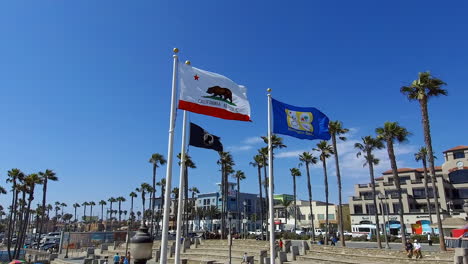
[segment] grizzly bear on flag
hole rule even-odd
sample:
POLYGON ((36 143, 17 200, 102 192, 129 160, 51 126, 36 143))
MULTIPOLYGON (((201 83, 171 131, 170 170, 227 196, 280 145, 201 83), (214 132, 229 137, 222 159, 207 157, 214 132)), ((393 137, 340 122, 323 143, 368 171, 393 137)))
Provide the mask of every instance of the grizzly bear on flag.
POLYGON ((213 97, 219 96, 221 98, 225 100, 230 99, 228 100, 232 103, 233 102, 232 98, 232 94, 231 90, 227 88, 223 88, 219 86, 214 86, 207 89, 206 93, 211 94, 213 94, 213 97))

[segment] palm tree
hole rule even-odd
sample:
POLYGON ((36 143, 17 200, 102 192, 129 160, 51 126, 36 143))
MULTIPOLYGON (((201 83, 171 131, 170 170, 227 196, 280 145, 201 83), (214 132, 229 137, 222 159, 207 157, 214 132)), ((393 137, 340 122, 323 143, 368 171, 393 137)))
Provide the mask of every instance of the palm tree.
POLYGON ((440 216, 438 200, 435 181, 436 181, 434 158, 434 154, 432 148, 432 142, 428 109, 428 101, 430 98, 437 97, 442 95, 446 96, 448 94, 447 90, 440 88, 447 83, 439 79, 431 76, 430 72, 419 73, 418 79, 413 81, 410 86, 403 86, 400 90, 410 101, 417 100, 420 105, 424 135, 424 139, 428 155, 429 167, 431 175, 434 196, 435 208, 439 233, 440 247, 442 251, 446 251, 446 247, 443 233, 442 220, 440 216))
POLYGON ((56 201, 55 204, 55 209, 54 207, 55 211, 55 215, 56 219, 58 215, 58 211, 60 211, 61 207, 60 208, 61 204, 59 201, 56 201))
MULTIPOLYGON (((10 208, 10 211, 8 219, 8 230, 7 249, 10 261, 15 257, 11 255, 11 243, 14 232, 15 234, 15 229, 17 225, 15 223, 18 212, 16 209, 18 205, 18 184, 22 182, 25 176, 23 172, 16 168, 8 171, 7 183, 12 182, 12 200, 10 208)), ((15 251, 13 255, 16 255, 15 251)))
POLYGON ((61 213, 62 217, 64 214, 63 209, 64 211, 64 208, 68 206, 66 203, 61 203, 60 205, 61 209, 61 213))
MULTIPOLYGON (((431 226, 433 222, 432 219, 432 215, 429 194, 428 184, 427 165, 427 159, 428 155, 427 148, 425 147, 421 147, 418 152, 414 154, 416 162, 417 161, 421 161, 423 165, 424 175, 424 182, 425 192, 426 198, 427 208, 429 215, 431 226)), ((434 231, 431 227, 431 231, 432 235, 434 235, 434 231)))
MULTIPOLYGON (((237 192, 236 196, 237 206, 237 213, 238 219, 242 219, 240 217, 240 203, 239 199, 240 189, 240 181, 246 179, 245 174, 243 171, 239 170, 237 170, 234 175, 231 176, 237 180, 237 192)), ((238 232, 241 228, 241 224, 239 220, 238 223, 238 232)))
POLYGON ((132 191, 129 195, 131 199, 131 205, 130 214, 134 213, 133 212, 133 201, 135 197, 136 199, 137 195, 136 193, 132 191))
POLYGON ((93 210, 92 212, 93 206, 97 205, 96 204, 94 201, 90 201, 92 202, 89 202, 90 210, 90 218, 92 222, 93 220, 93 210))
POLYGON ((221 222, 221 238, 225 238, 226 227, 225 229, 226 223, 227 210, 228 192, 228 188, 229 184, 228 179, 228 174, 233 173, 233 167, 235 164, 232 157, 231 153, 227 152, 219 152, 220 157, 216 164, 221 165, 221 187, 222 199, 221 222))
POLYGON ((324 173, 325 199, 326 197, 326 208, 325 227, 326 231, 325 240, 325 244, 328 245, 329 231, 329 220, 328 213, 329 205, 328 201, 329 196, 328 189, 328 180, 326 163, 326 159, 328 159, 334 152, 333 147, 326 142, 328 141, 321 141, 317 144, 317 148, 312 149, 319 152, 320 152, 320 159, 322 162, 324 173))
POLYGON ((213 233, 213 219, 217 218, 218 217, 220 213, 218 208, 217 207, 212 205, 213 206, 208 207, 206 211, 206 215, 210 218, 211 230, 213 233))
MULTIPOLYGON (((195 197, 195 195, 200 193, 199 189, 197 187, 193 187, 188 190, 191 192, 192 192, 191 199, 192 197, 192 206, 194 209, 194 213, 198 213, 200 212, 196 210, 199 210, 198 206, 197 208, 195 202, 196 202, 195 197)), ((196 217, 193 214, 192 218, 196 217)))
POLYGON ((394 150, 394 142, 405 142, 410 134, 405 128, 400 126, 397 122, 385 122, 383 127, 376 128, 376 133, 378 134, 378 138, 385 141, 392 171, 394 181, 398 194, 399 210, 400 222, 402 238, 401 240, 404 247, 406 241, 406 230, 404 222, 403 213, 403 204, 401 194, 400 178, 399 178, 395 155, 394 150))
POLYGON ((81 206, 80 205, 79 203, 75 203, 73 204, 74 210, 74 214, 75 222, 77 222, 77 208, 81 206))
POLYGON ((83 202, 82 205, 84 208, 84 214, 83 219, 85 223, 86 221, 86 206, 89 206, 89 202, 83 202))
POLYGON ((262 240, 263 238, 263 214, 264 210, 263 206, 262 187, 261 172, 261 168, 265 166, 263 157, 259 154, 258 154, 253 157, 254 162, 250 162, 250 165, 257 168, 258 176, 259 193, 260 203, 260 220, 262 224, 261 223, 262 236, 262 240))
POLYGON ((308 190, 309 206, 311 217, 312 240, 313 241, 315 241, 315 233, 314 220, 312 204, 312 195, 311 182, 309 165, 312 164, 317 164, 318 160, 316 156, 315 158, 311 153, 307 152, 303 152, 303 153, 299 155, 299 159, 301 162, 301 164, 305 164, 306 168, 307 177, 308 185, 308 190))
POLYGON ((297 207, 296 203, 297 199, 296 192, 296 177, 298 177, 302 175, 299 169, 297 168, 291 168, 290 171, 293 178, 293 186, 294 204, 294 230, 296 230, 297 226, 297 207))
MULTIPOLYGON (((39 172, 39 176, 41 177, 43 184, 43 188, 42 207, 46 209, 46 197, 47 193, 48 181, 58 181, 58 176, 57 178, 56 173, 49 169, 46 169, 45 172, 39 172)), ((39 228, 39 238, 41 238, 44 221, 45 212, 44 211, 41 217, 41 222, 39 228)), ((39 244, 38 242, 37 249, 39 249, 39 244)))
MULTIPOLYGON (((24 181, 27 188, 28 198, 27 206, 26 211, 26 215, 24 218, 24 222, 22 228, 20 225, 20 233, 19 233, 17 245, 22 246, 24 243, 26 236, 27 227, 29 223, 29 218, 31 211, 31 204, 34 199, 34 193, 36 184, 37 185, 42 184, 42 181, 38 174, 34 173, 33 173, 24 178, 24 181)), ((15 258, 17 259, 19 258, 20 250, 17 250, 15 258)))
POLYGON ((160 206, 160 211, 159 209, 160 214, 157 215, 158 217, 156 221, 157 221, 157 233, 159 233, 160 227, 159 222, 160 224, 160 216, 162 216, 162 214, 164 207, 164 202, 165 188, 166 182, 165 178, 163 178, 155 185, 160 186, 161 190, 160 201, 161 201, 160 206))
POLYGON ((100 200, 98 204, 101 206, 101 223, 104 219, 103 213, 104 211, 104 206, 107 205, 106 201, 104 200, 100 200))
POLYGON ((344 141, 347 139, 343 135, 349 132, 349 129, 343 127, 341 121, 329 121, 329 131, 331 135, 333 149, 334 149, 335 164, 336 168, 336 173, 338 186, 339 206, 338 210, 339 218, 339 222, 340 240, 343 247, 345 246, 345 241, 343 229, 343 224, 342 201, 342 193, 341 176, 340 171, 338 154, 337 145, 337 135, 340 140, 344 141))
POLYGON ((158 153, 154 153, 149 160, 149 161, 153 166, 152 188, 153 192, 151 194, 150 206, 152 214, 151 215, 151 232, 150 230, 151 236, 153 233, 153 225, 154 217, 155 201, 156 195, 155 197, 156 185, 156 169, 160 166, 166 164, 166 160, 163 155, 162 155, 158 153))
POLYGON ((142 215, 141 211, 137 211, 137 214, 136 212, 138 219, 139 220, 140 220, 142 215))
POLYGON ((116 198, 112 197, 111 196, 108 200, 108 201, 110 204, 110 218, 112 222, 113 207, 112 208, 113 203, 117 202, 116 198))
POLYGON ((118 203, 118 210, 119 222, 121 222, 121 216, 122 212, 121 207, 121 203, 126 201, 126 199, 124 197, 120 196, 121 197, 117 197, 116 200, 118 203))
POLYGON ((358 150, 357 157, 364 155, 365 161, 364 166, 368 165, 369 167, 370 179, 372 187, 372 194, 374 209, 374 214, 376 226, 376 234, 378 247, 382 248, 380 236, 380 227, 378 215, 377 199, 377 195, 375 185, 374 169, 374 165, 377 165, 380 161, 371 153, 375 150, 382 149, 384 146, 381 139, 370 137, 372 136, 366 136, 362 138, 362 143, 355 143, 354 148, 358 150))
MULTIPOLYGON (((280 149, 288 147, 283 143, 283 139, 275 134, 271 134, 271 142, 272 150, 271 148, 272 156, 272 160, 270 166, 274 167, 274 163, 273 161, 274 157, 274 153, 273 155, 275 149, 280 149)), ((263 141, 268 145, 268 136, 262 136, 263 141)), ((268 147, 263 150, 265 152, 261 155, 263 155, 264 159, 266 158, 265 153, 266 152, 268 156, 268 147)), ((264 168, 265 179, 265 183, 267 181, 266 178, 266 165, 264 168)), ((266 208, 269 208, 268 204, 269 200, 270 199, 266 199, 266 208)), ((265 196, 268 197, 268 193, 269 192, 265 191, 265 196)), ((264 164, 268 164, 266 160, 264 160, 264 164)), ((267 232, 267 237, 269 236, 269 232, 267 232)), ((275 190, 271 190, 273 195, 274 191, 275 190)), ((272 173, 273 175, 273 171, 272 169, 272 173)))
MULTIPOLYGON (((184 215, 185 215, 185 219, 184 226, 185 226, 184 230, 185 234, 188 234, 188 194, 189 190, 188 185, 188 168, 192 168, 192 169, 196 168, 196 165, 188 154, 189 153, 185 153, 184 157, 185 161, 185 165, 183 173, 184 181, 184 206, 183 208, 185 212, 184 215)), ((181 164, 181 153, 180 153, 176 156, 179 160, 179 167, 181 164)))
POLYGON ((152 186, 147 183, 143 183, 139 186, 141 187, 136 188, 136 191, 141 193, 142 202, 143 210, 142 208, 143 215, 142 222, 144 225, 145 219, 145 203, 146 193, 150 193, 153 192, 152 186))

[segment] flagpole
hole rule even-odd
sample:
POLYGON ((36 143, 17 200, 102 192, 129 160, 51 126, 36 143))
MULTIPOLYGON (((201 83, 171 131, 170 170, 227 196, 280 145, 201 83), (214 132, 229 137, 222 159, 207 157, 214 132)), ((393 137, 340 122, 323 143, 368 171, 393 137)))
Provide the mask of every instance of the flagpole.
POLYGON ((171 202, 170 197, 171 192, 172 174, 173 152, 174 130, 175 125, 176 101, 177 69, 178 71, 178 58, 177 54, 179 50, 175 47, 172 52, 176 53, 173 56, 173 71, 172 84, 170 116, 169 128, 168 147, 167 161, 166 174, 166 180, 164 200, 163 223, 161 238, 161 243, 160 264, 167 264, 168 229, 169 221, 169 211, 171 202))
POLYGON ((269 174, 269 205, 270 239, 270 264, 275 264, 275 235, 274 231, 275 227, 274 218, 274 204, 273 195, 274 191, 273 164, 272 160, 273 158, 272 140, 271 115, 271 89, 269 88, 267 89, 268 95, 268 152, 269 174))
MULTIPOLYGON (((182 139, 181 154, 180 161, 181 159, 180 171, 179 188, 178 205, 177 216, 176 221, 177 219, 176 240, 175 257, 174 264, 180 264, 180 258, 181 236, 182 214, 182 210, 185 205, 184 202, 185 179, 184 174, 185 170, 186 138, 186 121, 187 111, 183 110, 183 118, 182 139)), ((188 60, 185 64, 190 64, 188 60)))

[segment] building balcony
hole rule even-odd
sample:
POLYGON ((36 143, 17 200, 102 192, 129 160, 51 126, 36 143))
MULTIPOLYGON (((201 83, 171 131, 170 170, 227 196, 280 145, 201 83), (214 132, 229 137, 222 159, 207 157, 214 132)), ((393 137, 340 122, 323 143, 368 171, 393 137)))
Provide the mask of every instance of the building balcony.
POLYGON ((367 184, 358 184, 358 188, 366 188, 370 186, 367 184))
POLYGON ((393 182, 385 182, 384 181, 383 186, 394 186, 393 182))
POLYGON ((364 196, 364 198, 363 196, 364 200, 373 200, 373 197, 371 196, 364 196))
POLYGON ((355 201, 360 201, 363 199, 360 197, 354 197, 353 195, 352 200, 355 201))
POLYGON ((411 180, 411 184, 421 184, 424 182, 421 180, 411 180))

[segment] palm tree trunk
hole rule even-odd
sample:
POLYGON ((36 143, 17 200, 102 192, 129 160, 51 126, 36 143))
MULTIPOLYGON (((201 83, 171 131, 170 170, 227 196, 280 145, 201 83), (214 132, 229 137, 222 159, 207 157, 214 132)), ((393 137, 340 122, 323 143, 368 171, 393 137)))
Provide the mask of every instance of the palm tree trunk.
MULTIPOLYGON (((42 206, 42 210, 41 221, 39 228, 39 232, 38 234, 40 240, 40 236, 41 238, 43 228, 45 212, 46 201, 47 185, 48 179, 46 174, 46 177, 44 177, 43 188, 42 206)), ((40 246, 38 242, 37 244, 37 248, 38 250, 40 246)))
POLYGON ((121 201, 119 201, 119 206, 118 204, 119 211, 118 209, 119 218, 119 222, 121 222, 121 201))
POLYGON ((154 163, 153 165, 153 169, 152 188, 153 188, 152 192, 150 204, 151 212, 151 220, 150 235, 153 236, 154 224, 154 215, 155 201, 156 183, 156 163, 154 163))
POLYGON ((239 199, 240 187, 240 179, 241 178, 237 177, 237 187, 238 185, 236 197, 237 205, 237 212, 238 224, 238 228, 237 232, 240 232, 241 228, 241 224, 240 209, 240 203, 239 199))
POLYGON ((393 143, 391 140, 387 140, 387 149, 389 157, 395 185, 397 189, 398 193, 398 200, 400 209, 398 213, 399 213, 400 223, 400 230, 402 237, 401 242, 404 248, 406 241, 406 228, 404 222, 403 209, 404 211, 401 192, 400 178, 399 180, 398 172, 395 155, 394 152, 393 143))
POLYGON ((113 213, 112 208, 113 202, 110 202, 110 219, 112 223, 112 215, 113 213))
POLYGON ((306 168, 308 185, 308 189, 309 207, 311 215, 311 221, 312 237, 312 241, 315 241, 315 235, 314 220, 312 204, 312 193, 310 177, 309 163, 307 161, 306 166, 306 168))
POLYGON ((104 210, 103 211, 104 207, 104 204, 101 204, 101 222, 105 221, 104 220, 103 212, 104 210))
MULTIPOLYGON (((268 227, 268 217, 269 213, 268 214, 269 204, 268 192, 267 181, 267 167, 266 165, 263 167, 264 171, 264 181, 265 199, 265 205, 264 203, 265 209, 265 226, 268 227)), ((263 159, 263 164, 267 164, 266 157, 267 156, 262 155, 263 159)), ((267 227, 266 233, 266 237, 268 241, 269 239, 269 235, 268 228, 267 227)))
POLYGON ((296 231, 297 225, 297 213, 296 196, 296 177, 295 175, 291 176, 293 177, 293 187, 294 203, 294 231, 296 231))
POLYGON ((12 260, 11 249, 11 242, 14 230, 13 230, 15 225, 13 225, 13 222, 15 222, 16 214, 17 192, 16 187, 16 183, 17 182, 13 181, 13 185, 12 190, 13 188, 12 196, 12 200, 9 217, 8 224, 8 232, 7 249, 10 262, 12 260))
POLYGON ((329 233, 329 226, 328 207, 329 209, 328 202, 329 198, 328 187, 328 180, 327 173, 326 160, 324 159, 321 161, 323 162, 324 176, 325 195, 326 201, 326 207, 325 226, 326 231, 325 238, 325 245, 328 245, 329 233))
POLYGON ((432 147, 432 142, 431 138, 429 118, 428 114, 427 101, 427 97, 424 97, 424 99, 420 100, 420 103, 422 115, 422 122, 424 133, 424 138, 428 154, 428 158, 430 171, 431 175, 434 195, 435 208, 438 226, 439 234, 440 249, 443 251, 446 251, 446 247, 444 237, 442 222, 439 205, 436 186, 435 180, 436 181, 435 169, 434 158, 432 147))
POLYGON ((372 191, 374 210, 374 214, 376 226, 376 235, 378 247, 380 250, 382 247, 380 236, 380 227, 378 215, 378 210, 376 198, 377 196, 375 185, 374 169, 373 164, 372 155, 370 151, 367 151, 368 162, 370 177, 372 187, 372 191))
POLYGON ((189 219, 188 215, 189 211, 188 200, 189 202, 188 189, 189 184, 188 181, 188 170, 187 166, 185 166, 185 170, 184 177, 185 177, 184 181, 184 207, 183 207, 185 214, 185 236, 187 236, 189 231, 189 219))
POLYGON ((342 192, 341 177, 339 163, 338 153, 336 139, 336 135, 334 132, 332 135, 332 142, 334 151, 335 161, 337 179, 338 189, 339 205, 338 209, 339 221, 339 228, 341 245, 345 248, 345 244, 343 223, 342 201, 342 192))
POLYGON ((75 221, 77 221, 77 207, 75 207, 74 212, 75 217, 75 221))
MULTIPOLYGON (((430 221, 431 227, 433 223, 432 216, 432 212, 430 202, 428 184, 427 166, 427 162, 426 157, 423 157, 422 164, 423 162, 424 176, 424 183, 426 198, 427 208, 429 215, 430 221)), ((434 236, 434 231, 432 227, 431 228, 431 235, 434 236)))
POLYGON ((93 212, 93 207, 91 204, 90 209, 90 216, 92 222, 93 212))
POLYGON ((219 238, 223 239, 225 234, 225 220, 224 216, 226 209, 225 207, 226 203, 225 204, 226 197, 225 188, 226 182, 225 184, 224 169, 225 171, 224 167, 225 167, 223 163, 221 163, 221 193, 222 199, 221 218, 221 237, 219 238))
POLYGON ((261 168, 262 167, 258 166, 258 176, 259 188, 260 206, 260 214, 261 226, 262 240, 263 238, 263 201, 262 192, 261 175, 261 168))

